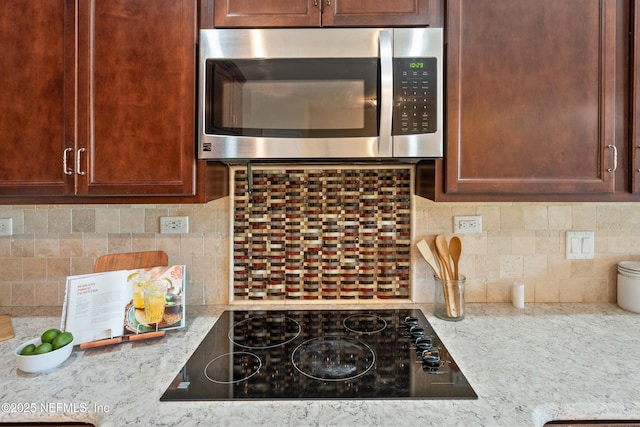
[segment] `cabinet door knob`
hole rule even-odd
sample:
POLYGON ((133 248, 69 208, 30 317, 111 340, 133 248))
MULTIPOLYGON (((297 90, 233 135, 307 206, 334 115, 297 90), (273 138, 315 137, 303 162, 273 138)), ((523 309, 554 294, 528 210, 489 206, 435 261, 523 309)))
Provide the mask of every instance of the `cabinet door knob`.
POLYGON ((76 173, 79 175, 85 175, 85 173, 81 168, 81 154, 87 150, 84 148, 80 148, 79 150, 78 148, 76 159, 76 173))
POLYGON ((313 6, 316 7, 318 6, 318 0, 313 0, 312 3, 313 6))
POLYGON ((70 148, 66 148, 63 153, 63 170, 64 174, 68 175, 72 175, 73 174, 73 170, 69 169, 68 166, 68 154, 74 149, 70 148))
POLYGON ((612 150, 613 150, 613 168, 611 168, 607 169, 608 172, 612 172, 616 170, 617 169, 618 157, 617 149, 615 145, 608 145, 608 148, 612 150))

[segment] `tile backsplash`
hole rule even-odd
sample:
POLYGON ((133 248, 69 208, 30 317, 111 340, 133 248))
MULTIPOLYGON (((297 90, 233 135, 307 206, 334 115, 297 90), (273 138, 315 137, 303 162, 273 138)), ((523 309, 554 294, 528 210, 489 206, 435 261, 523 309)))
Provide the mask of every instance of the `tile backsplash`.
MULTIPOLYGON (((636 203, 436 203, 414 196, 411 202, 412 242, 424 238, 431 244, 436 234, 452 235, 452 218, 456 215, 482 215, 483 233, 461 235, 464 249, 459 270, 467 277, 466 297, 468 302, 509 302, 509 286, 515 281, 525 283, 526 302, 573 302, 616 301, 616 263, 622 259, 640 260, 640 206, 636 203), (567 230, 595 231, 595 260, 565 260, 565 234, 567 230)), ((65 276, 91 272, 96 257, 108 253, 161 249, 168 253, 170 263, 187 265, 187 302, 191 304, 216 304, 229 302, 232 297, 232 197, 200 205, 74 205, 0 206, 0 218, 13 218, 13 236, 0 236, 0 306, 61 306, 64 295, 65 276), (159 233, 159 217, 189 215, 190 233, 183 235, 164 235, 159 233)), ((433 282, 430 272, 412 243, 411 248, 411 299, 418 302, 433 302, 433 282)))
POLYGON ((249 178, 246 168, 234 169, 233 214, 233 300, 344 299, 408 299, 410 295, 411 243, 411 193, 412 169, 407 166, 395 168, 339 168, 331 167, 299 169, 277 167, 253 169, 249 178))

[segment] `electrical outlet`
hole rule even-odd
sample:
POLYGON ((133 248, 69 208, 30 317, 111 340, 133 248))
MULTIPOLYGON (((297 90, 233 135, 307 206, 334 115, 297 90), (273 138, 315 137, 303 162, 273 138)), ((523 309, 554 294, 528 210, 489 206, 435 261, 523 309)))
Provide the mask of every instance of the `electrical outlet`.
POLYGON ((173 217, 160 217, 160 234, 187 234, 189 230, 188 216, 177 216, 173 217))
POLYGON ((454 233, 459 234, 482 233, 482 216, 478 215, 474 216, 454 216, 453 223, 453 227, 454 233))
POLYGON ((12 218, 0 218, 0 236, 11 236, 13 232, 12 227, 12 218))

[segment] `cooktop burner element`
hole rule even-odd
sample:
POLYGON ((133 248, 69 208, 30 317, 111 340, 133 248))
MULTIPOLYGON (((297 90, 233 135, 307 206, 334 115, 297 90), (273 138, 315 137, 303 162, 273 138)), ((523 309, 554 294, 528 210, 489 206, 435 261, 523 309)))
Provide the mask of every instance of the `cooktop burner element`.
POLYGON ((184 400, 363 399, 472 399, 478 397, 420 310, 410 309, 370 310, 233 310, 224 312, 161 397, 161 401, 184 400))
POLYGON ((259 372, 262 363, 259 357, 253 353, 245 352, 235 352, 221 355, 213 359, 205 366, 204 373, 207 379, 215 383, 226 384, 238 383, 247 380, 259 372), (231 371, 227 370, 230 365, 235 368, 231 371))
POLYGON ((387 324, 383 318, 373 315, 361 315, 359 314, 350 316, 344 319, 343 324, 346 329, 353 332, 366 334, 370 334, 382 332, 386 328, 387 324))
POLYGON ((295 368, 304 375, 317 380, 330 381, 340 381, 351 380, 365 374, 375 365, 375 353, 367 344, 348 338, 332 337, 324 337, 314 338, 303 343, 292 352, 292 362, 295 368))
POLYGON ((276 347, 287 344, 299 336, 301 332, 301 328, 299 323, 281 313, 270 313, 268 314, 250 317, 235 324, 229 331, 229 338, 231 342, 241 347, 253 349, 266 349, 276 347))

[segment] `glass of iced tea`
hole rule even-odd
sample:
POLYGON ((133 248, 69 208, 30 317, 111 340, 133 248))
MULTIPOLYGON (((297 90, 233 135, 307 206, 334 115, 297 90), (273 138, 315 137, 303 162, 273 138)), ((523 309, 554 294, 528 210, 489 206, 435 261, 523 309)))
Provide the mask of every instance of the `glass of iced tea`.
POLYGON ((158 324, 162 321, 165 309, 167 289, 167 283, 163 280, 155 280, 145 287, 143 292, 144 296, 144 305, 145 319, 147 323, 154 323, 158 324))
POLYGON ((144 308, 144 302, 143 291, 146 286, 150 283, 150 276, 148 272, 134 272, 128 277, 128 281, 132 288, 132 301, 133 305, 136 309, 140 309, 144 308))

